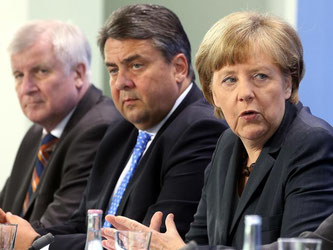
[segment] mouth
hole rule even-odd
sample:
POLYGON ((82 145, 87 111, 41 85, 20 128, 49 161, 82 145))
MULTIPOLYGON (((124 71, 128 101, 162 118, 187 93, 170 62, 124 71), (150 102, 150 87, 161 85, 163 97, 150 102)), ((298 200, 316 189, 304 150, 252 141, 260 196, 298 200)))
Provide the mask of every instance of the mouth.
POLYGON ((246 120, 252 120, 256 118, 256 117, 259 113, 253 110, 249 110, 242 112, 240 116, 242 118, 246 120))
POLYGON ((26 107, 30 106, 34 106, 39 105, 43 103, 43 101, 34 101, 30 102, 25 103, 24 107, 25 106, 26 107))
POLYGON ((131 104, 138 100, 137 98, 127 98, 123 100, 123 104, 131 104))

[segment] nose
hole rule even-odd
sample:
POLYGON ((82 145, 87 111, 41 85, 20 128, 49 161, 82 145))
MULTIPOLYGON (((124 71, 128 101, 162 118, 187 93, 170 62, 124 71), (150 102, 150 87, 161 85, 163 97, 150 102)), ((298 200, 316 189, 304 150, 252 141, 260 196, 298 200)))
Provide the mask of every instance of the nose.
POLYGON ((134 82, 133 82, 129 72, 126 72, 124 69, 123 71, 119 70, 116 78, 114 84, 117 90, 121 90, 133 88, 134 84, 134 82))
POLYGON ((19 83, 19 87, 20 91, 24 94, 30 94, 34 92, 38 91, 38 88, 33 79, 28 75, 24 75, 23 77, 22 75, 21 83, 19 83))
POLYGON ((254 99, 254 87, 250 80, 244 79, 243 79, 239 81, 238 90, 238 97, 239 101, 244 102, 248 102, 254 99))

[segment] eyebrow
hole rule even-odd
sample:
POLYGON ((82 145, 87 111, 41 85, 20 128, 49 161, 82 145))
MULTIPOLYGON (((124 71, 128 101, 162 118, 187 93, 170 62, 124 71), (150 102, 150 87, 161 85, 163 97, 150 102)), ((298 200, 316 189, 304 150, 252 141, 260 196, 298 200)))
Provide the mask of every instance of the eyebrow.
MULTIPOLYGON (((257 66, 251 67, 247 70, 250 72, 254 72, 264 70, 271 71, 271 68, 266 66, 267 65, 261 65, 257 66)), ((223 74, 235 74, 233 73, 237 72, 237 70, 231 69, 224 69, 226 70, 222 70, 223 74)))
MULTIPOLYGON (((135 54, 135 55, 130 56, 126 58, 121 61, 121 64, 127 64, 141 57, 139 54, 135 54)), ((115 63, 107 62, 104 64, 108 67, 116 67, 117 65, 115 63)))
POLYGON ((23 72, 19 70, 14 70, 13 72, 12 70, 12 75, 21 74, 23 72))

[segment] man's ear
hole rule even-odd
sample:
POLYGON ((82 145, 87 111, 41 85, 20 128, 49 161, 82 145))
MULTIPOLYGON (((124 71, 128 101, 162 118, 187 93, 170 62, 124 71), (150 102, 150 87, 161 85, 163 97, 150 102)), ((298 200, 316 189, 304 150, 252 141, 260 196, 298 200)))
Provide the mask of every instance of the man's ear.
POLYGON ((83 85, 86 80, 86 68, 85 64, 81 63, 80 63, 76 65, 73 70, 75 74, 74 76, 75 82, 75 84, 76 88, 80 89, 83 85))
POLYGON ((175 73, 176 82, 181 83, 186 79, 188 72, 188 63, 186 58, 184 54, 183 53, 178 53, 172 60, 172 64, 174 65, 175 73))

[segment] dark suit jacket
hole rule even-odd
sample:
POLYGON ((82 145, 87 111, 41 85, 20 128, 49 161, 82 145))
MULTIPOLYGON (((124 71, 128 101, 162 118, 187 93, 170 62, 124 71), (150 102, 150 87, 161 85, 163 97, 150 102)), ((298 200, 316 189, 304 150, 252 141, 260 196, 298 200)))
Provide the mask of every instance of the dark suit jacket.
MULTIPOLYGON (((186 97, 161 128, 140 161, 127 187, 116 214, 126 216, 148 225, 153 214, 157 211, 161 211, 166 215, 172 211, 175 215, 175 221, 182 236, 188 230, 199 201, 204 178, 204 171, 212 156, 218 137, 226 127, 225 123, 214 117, 212 108, 204 99, 200 90, 194 85, 186 97)), ((127 122, 120 122, 116 125, 112 124, 100 146, 84 198, 79 210, 73 215, 72 220, 64 225, 41 231, 42 233, 49 232, 56 234, 55 241, 49 249, 83 249, 86 235, 67 235, 73 233, 86 233, 86 211, 90 208, 102 208, 105 214, 109 208, 110 198, 118 179, 130 156, 135 144, 138 131, 133 125, 127 122), (68 234, 63 237, 58 234, 68 234)), ((162 231, 166 226, 162 225, 162 231)))
POLYGON ((308 238, 312 238, 321 239, 322 241, 322 250, 332 250, 333 248, 333 214, 323 221, 320 225, 314 232, 305 232, 300 235, 300 237, 308 238))
MULTIPOLYGON (((302 233, 299 237, 304 238, 319 239, 322 241, 321 250, 332 250, 333 248, 333 214, 332 214, 320 224, 318 228, 313 232, 311 232, 307 231, 302 233)), ((185 246, 180 249, 183 250, 218 250, 228 248, 225 246, 201 246, 197 245, 195 241, 191 241, 185 246)), ((263 250, 278 250, 278 245, 277 241, 267 245, 264 245, 260 248, 263 250)))
MULTIPOLYGON (((311 232, 307 231, 302 233, 299 237, 306 238, 320 239, 322 241, 321 250, 332 250, 333 248, 333 214, 331 214, 328 218, 324 220, 314 232, 311 232)), ((275 242, 274 243, 267 245, 262 246, 262 250, 278 250, 278 244, 279 243, 275 242)), ((190 249, 183 249, 186 250, 192 250, 190 249)))
POLYGON ((231 130, 227 130, 220 138, 210 166, 207 170, 202 196, 194 221, 189 232, 185 237, 189 240, 193 240, 202 245, 228 245, 241 249, 243 243, 244 225, 244 216, 250 214, 257 214, 262 216, 262 243, 267 244, 275 241, 280 237, 296 237, 302 232, 308 230, 313 231, 329 215, 333 212, 333 135, 332 128, 325 122, 311 115, 308 110, 300 104, 296 106, 286 101, 286 112, 280 126, 276 132, 265 145, 256 163, 240 198, 237 193, 237 180, 241 170, 241 156, 245 150, 240 140, 231 130))
MULTIPOLYGON (((68 220, 73 211, 79 206, 95 156, 97 148, 111 121, 119 119, 122 119, 120 115, 109 98, 102 95, 101 91, 93 86, 91 86, 79 103, 67 124, 54 150, 44 171, 37 189, 32 198, 24 218, 31 222, 35 222, 39 221, 45 226, 49 226, 63 222, 68 220)), ((42 128, 38 125, 34 124, 28 131, 23 139, 17 154, 11 174, 6 183, 0 195, 0 207, 5 211, 10 211, 15 214, 20 215, 24 199, 31 181, 31 177, 40 143, 42 134, 42 128)))

